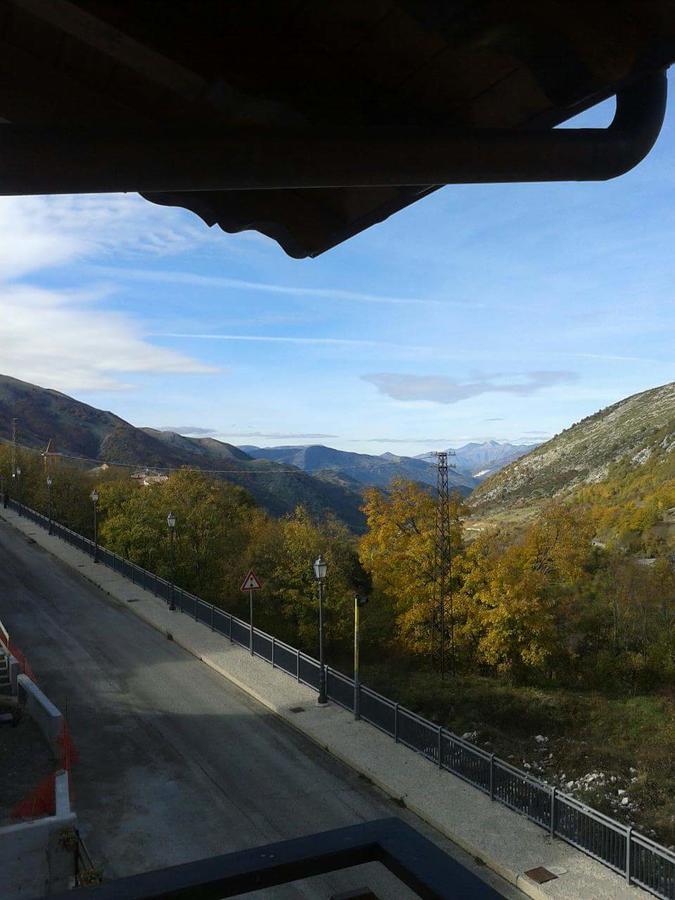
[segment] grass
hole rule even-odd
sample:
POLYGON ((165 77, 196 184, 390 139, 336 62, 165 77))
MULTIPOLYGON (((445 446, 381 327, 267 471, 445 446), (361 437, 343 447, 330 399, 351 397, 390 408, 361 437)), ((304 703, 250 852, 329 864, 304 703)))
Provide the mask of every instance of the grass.
POLYGON ((488 677, 460 675, 441 681, 436 673, 387 664, 364 666, 363 682, 429 719, 444 724, 458 735, 470 734, 472 742, 551 783, 613 817, 629 824, 667 846, 675 845, 675 697, 671 691, 635 696, 607 696, 601 693, 513 685, 488 677))

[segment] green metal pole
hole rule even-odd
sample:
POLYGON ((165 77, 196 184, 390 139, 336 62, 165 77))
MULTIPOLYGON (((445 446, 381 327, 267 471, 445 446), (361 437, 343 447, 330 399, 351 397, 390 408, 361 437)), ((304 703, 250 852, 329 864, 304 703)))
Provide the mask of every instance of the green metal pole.
POLYGON ((355 720, 360 720, 360 688, 359 663, 360 635, 359 629, 360 627, 360 611, 359 598, 355 596, 354 601, 354 696, 354 714, 355 720))

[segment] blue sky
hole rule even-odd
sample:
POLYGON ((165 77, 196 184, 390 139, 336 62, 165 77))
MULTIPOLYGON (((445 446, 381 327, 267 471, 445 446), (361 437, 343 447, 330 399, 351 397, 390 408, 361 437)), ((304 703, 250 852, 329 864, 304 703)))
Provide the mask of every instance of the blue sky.
MULTIPOLYGON (((603 406, 674 378, 675 210, 675 100, 671 99, 666 124, 656 147, 640 167, 619 180, 598 184, 449 186, 315 260, 290 260, 274 242, 253 233, 229 236, 186 212, 152 205, 133 195, 0 199, 0 372, 65 392, 116 413, 135 424, 204 431, 236 444, 325 443, 342 449, 410 454, 490 438, 530 443, 543 440, 603 406)), ((584 115, 584 124, 604 124, 612 114, 608 105, 584 115)))

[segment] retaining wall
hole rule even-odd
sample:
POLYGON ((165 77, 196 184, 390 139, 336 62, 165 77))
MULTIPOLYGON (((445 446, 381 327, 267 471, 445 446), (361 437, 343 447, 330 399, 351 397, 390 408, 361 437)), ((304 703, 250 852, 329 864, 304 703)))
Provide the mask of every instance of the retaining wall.
POLYGON ((63 716, 56 706, 52 703, 34 682, 24 674, 18 674, 17 681, 19 701, 37 724, 55 755, 59 757, 59 739, 63 731, 63 716))

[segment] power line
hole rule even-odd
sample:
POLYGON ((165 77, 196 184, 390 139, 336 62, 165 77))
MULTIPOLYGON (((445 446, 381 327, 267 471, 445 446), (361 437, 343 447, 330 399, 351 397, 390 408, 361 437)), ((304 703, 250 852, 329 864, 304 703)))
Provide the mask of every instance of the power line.
MULTIPOLYGON (((147 470, 148 472, 167 473, 178 471, 185 467, 193 471, 206 474, 229 474, 265 476, 281 474, 301 475, 305 476, 309 474, 296 467, 284 469, 280 468, 254 470, 246 468, 213 469, 209 468, 202 468, 188 464, 165 467, 142 463, 131 464, 97 459, 92 457, 80 456, 58 452, 50 452, 50 458, 83 462, 94 463, 96 467, 106 466, 134 470, 147 470)), ((17 443, 13 431, 13 438, 9 440, 0 436, 0 442, 11 444, 13 448, 12 453, 12 470, 15 471, 15 458, 17 446, 28 452, 43 455, 43 451, 31 446, 17 443)), ((242 460, 241 462, 244 467, 250 461, 242 460)), ((252 458, 250 462, 258 462, 252 458)))

